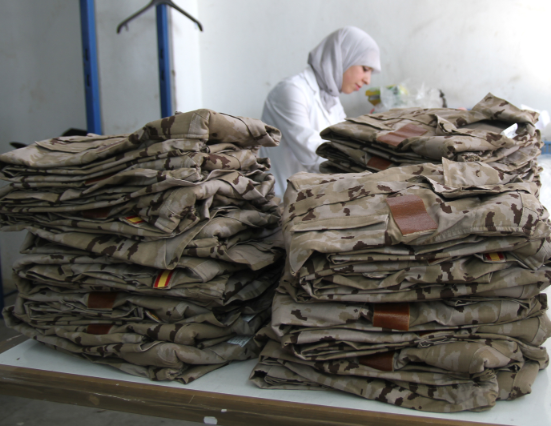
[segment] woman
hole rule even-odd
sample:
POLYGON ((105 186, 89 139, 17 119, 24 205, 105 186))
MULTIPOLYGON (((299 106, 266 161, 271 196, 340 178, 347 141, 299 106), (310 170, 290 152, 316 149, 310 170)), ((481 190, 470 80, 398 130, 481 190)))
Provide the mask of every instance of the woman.
POLYGON ((349 26, 333 32, 309 53, 308 65, 304 71, 277 84, 266 99, 261 120, 282 130, 282 138, 279 146, 274 148, 261 148, 261 156, 269 156, 272 166, 272 172, 276 179, 276 195, 282 197, 285 191, 288 177, 300 171, 319 172, 318 168, 323 159, 316 155, 315 151, 323 141, 319 135, 320 131, 329 126, 345 119, 345 114, 338 96, 340 92, 347 94, 360 90, 365 84, 369 84, 372 72, 380 72, 379 48, 375 41, 363 31, 355 27, 349 26))

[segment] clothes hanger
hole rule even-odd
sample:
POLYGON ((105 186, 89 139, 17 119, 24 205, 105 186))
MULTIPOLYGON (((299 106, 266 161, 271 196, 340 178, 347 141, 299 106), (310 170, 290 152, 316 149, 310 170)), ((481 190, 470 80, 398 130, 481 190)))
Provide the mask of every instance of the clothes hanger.
POLYGON ((143 8, 138 11, 122 22, 117 26, 117 35, 121 31, 124 26, 128 29, 128 23, 146 11, 154 6, 161 5, 166 5, 171 7, 175 9, 181 13, 189 19, 195 23, 196 23, 200 30, 200 31, 204 31, 201 23, 193 17, 173 3, 173 0, 151 0, 151 2, 143 8))

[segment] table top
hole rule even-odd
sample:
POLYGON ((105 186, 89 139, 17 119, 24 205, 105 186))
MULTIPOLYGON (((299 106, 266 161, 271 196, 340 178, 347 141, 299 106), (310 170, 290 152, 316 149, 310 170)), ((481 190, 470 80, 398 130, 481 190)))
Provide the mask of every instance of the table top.
MULTIPOLYGON (((3 345, 4 352, 0 353, 0 393, 144 414, 224 425, 258 424, 279 426, 283 423, 295 425, 394 425, 406 422, 410 425, 480 425, 551 426, 551 369, 540 371, 530 394, 513 401, 500 401, 490 410, 485 412, 439 413, 418 412, 331 390, 262 390, 250 383, 248 377, 257 360, 236 362, 210 373, 188 385, 175 382, 156 382, 126 374, 109 366, 94 364, 70 355, 58 352, 32 340, 18 342, 17 338, 3 345)), ((551 350, 551 341, 545 344, 551 350)))

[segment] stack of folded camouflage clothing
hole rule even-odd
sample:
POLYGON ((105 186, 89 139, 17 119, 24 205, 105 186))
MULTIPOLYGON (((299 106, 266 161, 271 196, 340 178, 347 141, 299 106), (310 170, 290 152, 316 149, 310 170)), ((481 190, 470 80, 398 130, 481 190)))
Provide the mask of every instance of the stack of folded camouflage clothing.
POLYGON ((3 231, 27 229, 29 233, 22 250, 23 256, 14 266, 19 295, 15 305, 3 311, 7 324, 28 336, 57 349, 79 355, 92 361, 112 365, 130 373, 158 380, 180 380, 186 383, 233 360, 243 360, 256 355, 257 347, 249 338, 269 319, 274 287, 279 280, 283 253, 280 226, 280 213, 273 191, 274 180, 266 160, 256 157, 260 145, 276 146, 280 137, 279 131, 257 120, 198 110, 149 123, 132 135, 71 137, 46 140, 0 156, 1 177, 10 182, 1 192, 0 217, 3 231))
POLYGON ((376 172, 393 167, 430 162, 440 164, 443 158, 458 162, 480 161, 490 165, 497 171, 512 180, 519 179, 539 182, 539 168, 536 162, 542 146, 540 133, 534 126, 538 118, 538 113, 519 109, 506 101, 489 94, 470 111, 442 108, 427 109, 411 108, 396 108, 383 113, 360 116, 329 127, 321 132, 321 137, 329 141, 318 147, 317 154, 327 159, 320 167, 321 172, 359 172, 367 170, 376 172))
POLYGON ((483 162, 455 162, 444 158, 441 163, 397 167, 377 173, 323 174, 298 173, 289 179, 283 216, 283 232, 288 255, 284 274, 274 299, 271 326, 260 330, 257 339, 268 341, 250 378, 259 388, 333 388, 371 399, 418 410, 445 412, 490 409, 497 400, 513 399, 528 393, 539 370, 547 366, 550 358, 542 344, 551 334, 546 295, 540 292, 550 284, 551 231, 547 212, 534 195, 538 183, 513 180, 483 162))

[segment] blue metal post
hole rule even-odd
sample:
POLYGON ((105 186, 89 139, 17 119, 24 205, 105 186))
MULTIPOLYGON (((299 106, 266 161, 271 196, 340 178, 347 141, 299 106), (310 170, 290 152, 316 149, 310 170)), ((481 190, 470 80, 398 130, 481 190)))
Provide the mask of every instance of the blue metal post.
POLYGON ((91 133, 102 134, 100 105, 98 67, 96 33, 95 13, 94 0, 80 0, 82 44, 86 104, 87 126, 87 131, 91 133))
POLYGON ((163 4, 156 6, 157 32, 158 51, 159 71, 160 92, 161 110, 161 114, 162 118, 167 117, 172 115, 172 96, 171 92, 170 59, 169 41, 168 16, 167 6, 163 4))

